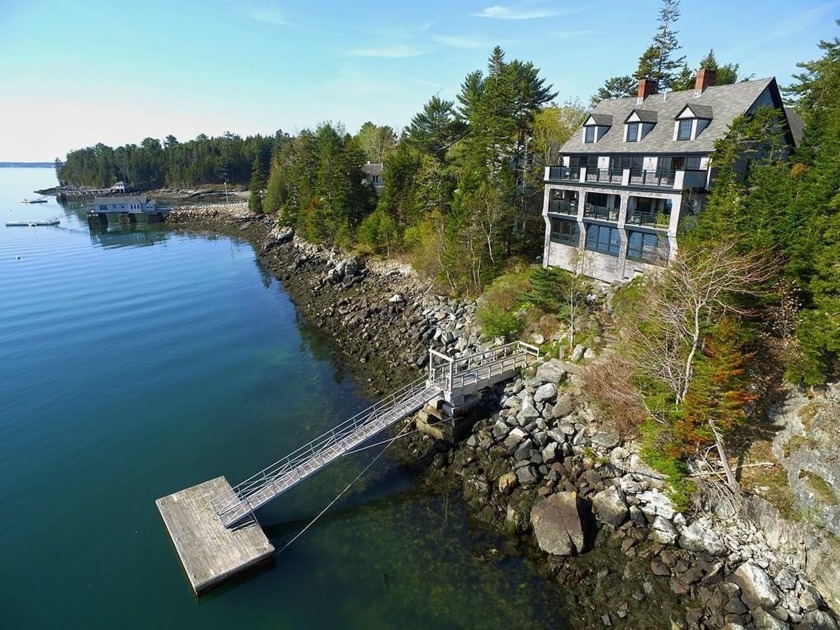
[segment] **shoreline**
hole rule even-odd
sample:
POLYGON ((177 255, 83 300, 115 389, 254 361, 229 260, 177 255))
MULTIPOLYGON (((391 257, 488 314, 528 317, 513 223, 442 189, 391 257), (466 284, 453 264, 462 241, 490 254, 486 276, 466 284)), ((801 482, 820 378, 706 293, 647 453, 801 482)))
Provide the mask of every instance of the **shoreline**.
MULTIPOLYGON (((801 570, 809 566, 791 554, 773 551, 761 531, 740 513, 723 516, 707 509, 690 522, 675 510, 663 490, 664 484, 609 427, 599 427, 594 412, 579 401, 580 380, 573 365, 550 361, 541 369, 492 391, 468 438, 447 448, 427 436, 409 440, 397 453, 404 465, 421 467, 421 480, 439 492, 450 491, 461 494, 476 525, 508 534, 519 552, 532 560, 545 578, 576 590, 564 608, 581 613, 575 621, 588 627, 773 628, 837 628, 826 601, 801 570), (550 508, 566 529, 548 534, 538 516, 550 508)), ((175 228, 220 233, 248 240, 268 269, 280 280, 301 316, 333 339, 347 367, 366 383, 375 397, 421 374, 429 347, 452 354, 472 351, 481 343, 473 319, 474 306, 434 295, 407 267, 393 263, 373 263, 309 244, 274 226, 274 217, 188 208, 174 210, 167 222, 175 228)), ((745 513, 767 510, 759 500, 748 502, 745 513)))

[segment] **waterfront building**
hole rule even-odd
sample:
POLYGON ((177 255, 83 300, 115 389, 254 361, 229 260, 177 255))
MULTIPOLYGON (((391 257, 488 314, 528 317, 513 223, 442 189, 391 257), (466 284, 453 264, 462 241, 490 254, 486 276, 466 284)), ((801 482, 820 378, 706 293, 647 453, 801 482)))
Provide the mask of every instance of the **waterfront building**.
POLYGON ((144 195, 140 196, 113 196, 95 197, 88 209, 87 214, 89 225, 96 227, 103 227, 116 224, 128 224, 141 222, 160 223, 169 209, 158 207, 157 202, 144 195))
POLYGON ((543 216, 545 220, 544 266, 556 266, 608 282, 627 280, 646 271, 650 265, 662 266, 677 253, 677 229, 684 220, 701 212, 714 182, 715 170, 710 160, 715 141, 726 136, 733 120, 740 115, 750 115, 763 106, 783 111, 788 145, 794 147, 802 131, 801 119, 793 112, 785 109, 774 77, 715 87, 714 72, 702 68, 697 74, 694 90, 658 94, 656 83, 648 78, 639 81, 638 96, 600 101, 577 132, 561 149, 562 163, 545 169, 543 216))

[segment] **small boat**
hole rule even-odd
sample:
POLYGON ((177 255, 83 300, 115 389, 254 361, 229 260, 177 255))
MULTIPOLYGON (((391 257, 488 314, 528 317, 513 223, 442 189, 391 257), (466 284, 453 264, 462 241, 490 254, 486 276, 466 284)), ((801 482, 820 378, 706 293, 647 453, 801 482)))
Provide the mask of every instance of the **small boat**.
POLYGON ((33 204, 46 203, 48 200, 44 198, 40 198, 42 199, 36 199, 32 200, 28 199, 24 199, 21 203, 28 204, 33 204))
POLYGON ((60 219, 47 219, 45 220, 33 220, 17 221, 7 222, 4 224, 8 227, 23 226, 31 227, 38 226, 55 226, 60 224, 60 219))

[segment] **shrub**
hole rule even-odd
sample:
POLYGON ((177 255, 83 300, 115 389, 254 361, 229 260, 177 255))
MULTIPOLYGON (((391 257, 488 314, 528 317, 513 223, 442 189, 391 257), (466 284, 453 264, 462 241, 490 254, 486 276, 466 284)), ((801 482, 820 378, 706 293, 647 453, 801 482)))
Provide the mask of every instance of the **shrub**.
POLYGON ((676 509, 682 512, 687 510, 691 505, 691 499, 695 489, 694 484, 686 477, 687 471, 685 461, 671 454, 666 446, 672 441, 666 426, 649 419, 641 427, 642 442, 641 449, 641 456, 646 463, 666 477, 669 485, 667 493, 673 502, 676 509))
POLYGON ((508 340, 516 338, 524 329, 527 323, 522 312, 522 297, 527 290, 528 282, 528 272, 515 270, 496 279, 481 298, 476 314, 477 319, 485 335, 492 337, 503 337, 508 340))

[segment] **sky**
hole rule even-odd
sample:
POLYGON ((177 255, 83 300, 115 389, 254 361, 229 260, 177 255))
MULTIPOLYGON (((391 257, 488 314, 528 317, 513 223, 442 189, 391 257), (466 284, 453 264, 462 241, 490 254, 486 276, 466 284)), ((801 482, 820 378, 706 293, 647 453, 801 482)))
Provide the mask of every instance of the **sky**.
MULTIPOLYGON (((329 121, 354 134, 366 120, 400 131, 433 95, 454 101, 467 73, 484 68, 493 47, 501 46, 508 60, 531 61, 558 94, 558 103, 577 98, 585 104, 607 77, 632 73, 656 30, 661 0, 550 1, 546 0, 390 0, 0 0, 0 161, 52 161, 74 150, 102 143, 114 147, 172 135, 182 142, 203 134, 273 135, 278 130, 293 134, 329 121)), ((818 41, 837 37, 840 0, 682 0, 676 29, 681 51, 692 69, 712 47, 719 63, 738 62, 741 74, 760 78, 775 76, 782 86, 790 84, 798 62, 819 58, 818 41)))

